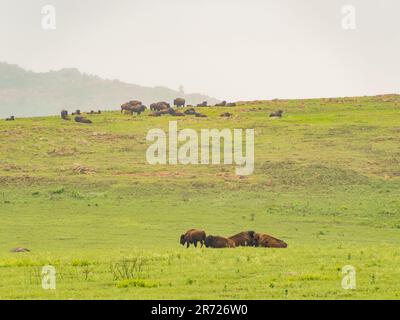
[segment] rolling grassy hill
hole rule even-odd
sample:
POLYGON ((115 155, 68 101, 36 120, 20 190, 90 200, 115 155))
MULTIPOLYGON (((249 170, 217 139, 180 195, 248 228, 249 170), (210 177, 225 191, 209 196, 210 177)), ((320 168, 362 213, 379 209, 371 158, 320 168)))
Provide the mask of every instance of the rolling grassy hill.
POLYGON ((234 108, 202 108, 201 112, 209 116, 205 119, 188 116, 184 118, 133 116, 112 112, 89 116, 94 124, 86 125, 51 117, 28 118, 0 123, 0 298, 5 299, 101 299, 105 298, 164 299, 238 299, 375 299, 400 297, 400 247, 400 98, 397 94, 374 97, 244 102, 234 108), (177 120, 179 129, 234 128, 255 128, 255 170, 253 175, 240 178, 234 174, 234 166, 216 165, 148 165, 145 156, 148 130, 155 128, 167 129, 170 120, 177 120), (228 236, 244 230, 265 232, 285 240, 290 246, 286 249, 241 248, 231 249, 182 248, 178 237, 189 228, 202 228, 209 234, 228 236), (47 291, 41 288, 41 267, 48 264, 57 268, 57 290, 47 291), (345 290, 341 288, 342 268, 350 264, 357 269, 357 290, 345 290), (269 111, 283 109, 286 115, 280 120, 268 118, 269 111), (31 249, 30 253, 13 254, 8 251, 18 245, 31 249), (233 112, 233 118, 218 117, 223 112, 233 112))

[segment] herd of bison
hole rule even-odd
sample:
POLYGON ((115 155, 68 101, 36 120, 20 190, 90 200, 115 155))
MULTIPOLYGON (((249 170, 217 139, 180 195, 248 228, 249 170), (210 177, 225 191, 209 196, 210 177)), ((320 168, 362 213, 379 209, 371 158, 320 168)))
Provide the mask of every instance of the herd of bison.
MULTIPOLYGON (((159 117, 163 115, 168 115, 177 117, 192 116, 200 118, 207 118, 207 116, 196 111, 192 105, 186 105, 185 99, 181 98, 177 98, 172 102, 176 109, 175 109, 168 103, 163 101, 163 102, 152 103, 149 108, 151 112, 148 116, 155 117, 159 117), (181 107, 187 107, 187 109, 182 112, 178 110, 181 107)), ((121 105, 121 113, 129 114, 133 115, 134 113, 138 115, 146 111, 147 107, 139 100, 133 100, 121 105)), ((91 124, 93 121, 82 115, 90 115, 101 114, 101 110, 87 112, 81 114, 81 110, 77 110, 70 115, 75 116, 74 120, 80 123, 91 124)), ((235 103, 230 103, 223 101, 214 105, 217 107, 234 107, 238 105, 235 103)), ((71 119, 67 110, 63 109, 61 112, 61 118, 64 120, 71 120, 71 119)), ((270 117, 277 118, 281 118, 283 114, 283 110, 279 110, 270 114, 270 117)), ((201 103, 196 105, 196 107, 208 107, 208 101, 204 101, 201 103)), ((220 117, 231 117, 232 113, 227 112, 220 114, 220 117)), ((12 121, 16 120, 14 116, 4 119, 7 121, 12 121)))
POLYGON ((180 240, 180 244, 189 248, 192 243, 196 248, 198 243, 203 247, 204 244, 208 248, 234 248, 240 246, 258 247, 273 248, 287 248, 287 244, 282 240, 278 239, 266 234, 258 233, 251 231, 247 231, 239 233, 228 238, 223 237, 219 236, 206 235, 205 231, 193 229, 189 229, 186 233, 181 235, 180 240))

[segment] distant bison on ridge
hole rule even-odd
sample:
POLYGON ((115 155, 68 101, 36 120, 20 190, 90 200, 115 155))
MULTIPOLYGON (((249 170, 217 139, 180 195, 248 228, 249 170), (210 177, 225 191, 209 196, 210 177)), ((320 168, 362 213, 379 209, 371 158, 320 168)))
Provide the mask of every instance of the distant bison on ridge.
POLYGON ((170 108, 170 104, 166 102, 157 102, 159 103, 154 103, 150 105, 150 110, 155 111, 160 111, 165 109, 169 109, 170 108))
POLYGON ((121 113, 128 111, 130 113, 131 108, 134 107, 141 106, 142 104, 142 102, 137 100, 133 100, 121 105, 121 113))
POLYGON ((225 101, 220 102, 222 103, 218 103, 214 106, 218 107, 222 107, 226 106, 227 102, 225 101))
POLYGON ((62 110, 61 113, 61 118, 64 120, 70 120, 70 118, 68 116, 68 111, 66 110, 62 110))
POLYGON ((197 107, 207 107, 208 106, 208 102, 206 101, 201 102, 203 103, 197 104, 197 107))
POLYGON ((185 99, 181 98, 176 98, 174 101, 174 106, 179 107, 177 108, 181 107, 185 107, 186 103, 185 99))
POLYGON ((80 116, 76 116, 75 119, 75 121, 80 123, 91 124, 92 122, 92 121, 84 117, 80 116))

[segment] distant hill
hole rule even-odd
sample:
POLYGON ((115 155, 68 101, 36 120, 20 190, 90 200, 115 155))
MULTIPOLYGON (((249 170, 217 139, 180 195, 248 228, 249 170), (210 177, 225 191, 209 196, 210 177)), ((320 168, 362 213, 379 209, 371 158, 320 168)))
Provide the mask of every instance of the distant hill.
POLYGON ((121 104, 130 100, 141 100, 146 105, 158 101, 167 101, 172 102, 175 97, 184 97, 188 104, 196 104, 206 100, 210 103, 215 103, 219 100, 200 94, 183 94, 165 87, 145 87, 116 80, 106 80, 94 75, 83 74, 76 69, 65 69, 43 73, 37 73, 25 70, 15 64, 0 63, 0 118, 12 115, 19 117, 42 116, 59 114, 60 110, 65 108, 71 111, 76 109, 87 110, 113 110, 118 109, 121 104))

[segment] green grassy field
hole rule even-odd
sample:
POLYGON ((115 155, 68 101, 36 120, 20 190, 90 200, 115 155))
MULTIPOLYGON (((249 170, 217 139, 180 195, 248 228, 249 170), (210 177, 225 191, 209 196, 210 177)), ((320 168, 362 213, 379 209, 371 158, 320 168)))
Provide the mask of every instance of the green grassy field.
POLYGON ((234 108, 201 108, 208 118, 128 116, 113 112, 90 116, 94 123, 87 125, 64 121, 56 117, 32 118, 0 123, 0 299, 394 299, 400 298, 400 109, 400 96, 393 96, 329 99, 262 101, 242 104, 234 108), (144 156, 149 144, 146 140, 147 131, 153 128, 167 129, 170 120, 177 120, 179 129, 236 128, 255 128, 255 170, 253 175, 241 178, 235 175, 235 166, 215 165, 148 165, 144 156), (228 236, 248 229, 271 234, 288 242, 288 249, 242 248, 230 249, 182 248, 178 237, 189 228, 203 228, 208 234, 228 236), (41 267, 50 264, 57 269, 57 290, 43 290, 41 284, 41 267), (343 290, 341 268, 350 264, 357 269, 357 290, 343 290), (268 117, 269 111, 285 109, 285 117, 276 121, 268 117), (28 247, 31 253, 10 253, 14 247, 28 247), (235 115, 230 119, 220 118, 219 114, 229 111, 235 115))

